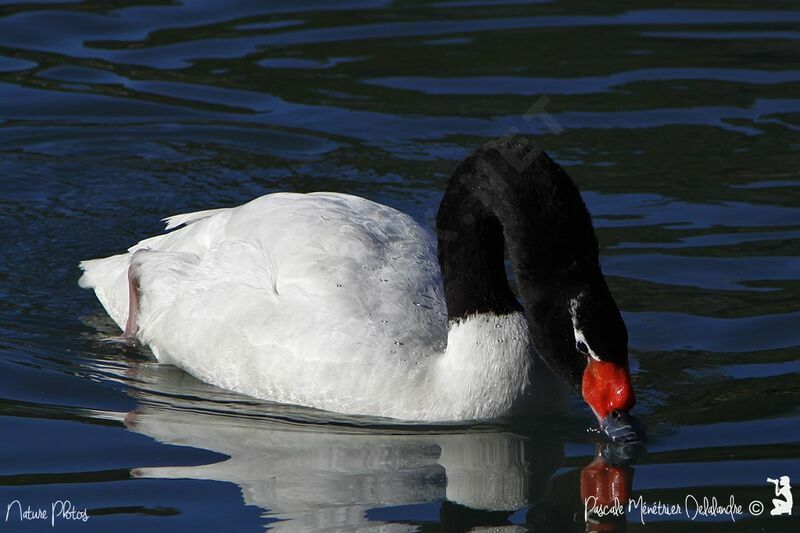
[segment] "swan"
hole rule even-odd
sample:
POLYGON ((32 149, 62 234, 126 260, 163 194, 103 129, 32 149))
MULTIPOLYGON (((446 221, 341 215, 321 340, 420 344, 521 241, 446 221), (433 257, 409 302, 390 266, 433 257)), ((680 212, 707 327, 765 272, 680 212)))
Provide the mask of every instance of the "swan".
POLYGON ((544 152, 524 142, 488 142, 460 163, 449 179, 437 215, 438 248, 432 234, 404 213, 363 198, 339 193, 273 193, 239 206, 167 217, 167 233, 143 240, 122 254, 81 262, 80 287, 92 289, 127 341, 148 345, 158 361, 178 366, 203 381, 253 397, 341 413, 430 422, 477 420, 559 411, 569 388, 581 394, 612 441, 637 441, 641 436, 628 413, 636 401, 628 370, 627 329, 600 269, 597 243, 590 216, 578 190, 565 171, 544 152), (511 291, 504 259, 508 255, 520 300, 511 291))

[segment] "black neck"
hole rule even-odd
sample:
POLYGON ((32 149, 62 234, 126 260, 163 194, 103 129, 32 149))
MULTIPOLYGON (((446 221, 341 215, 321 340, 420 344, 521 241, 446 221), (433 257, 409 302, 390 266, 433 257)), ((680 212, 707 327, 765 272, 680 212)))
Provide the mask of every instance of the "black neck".
POLYGON ((553 291, 567 283, 577 272, 597 267, 597 245, 589 214, 576 187, 564 170, 544 153, 525 144, 491 143, 482 147, 458 166, 449 180, 437 217, 438 249, 449 319, 455 320, 477 313, 503 314, 524 309, 531 324, 553 298, 553 291), (509 287, 504 262, 506 252, 510 260, 523 306, 519 303, 509 287))

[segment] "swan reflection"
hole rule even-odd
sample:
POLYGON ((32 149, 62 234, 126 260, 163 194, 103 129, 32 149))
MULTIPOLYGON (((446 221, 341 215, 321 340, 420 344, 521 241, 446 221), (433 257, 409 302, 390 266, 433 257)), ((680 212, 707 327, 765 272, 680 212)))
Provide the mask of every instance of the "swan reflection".
POLYGON ((181 372, 158 365, 143 364, 127 370, 127 378, 139 384, 139 406, 125 417, 126 427, 166 444, 196 447, 226 455, 227 459, 209 465, 135 468, 131 475, 143 478, 179 478, 224 481, 239 485, 245 504, 264 509, 263 518, 278 519, 268 527, 281 531, 322 531, 378 528, 393 531, 417 530, 420 525, 437 521, 444 529, 461 530, 484 526, 555 531, 585 531, 614 524, 584 521, 583 498, 592 495, 620 494, 620 485, 630 486, 631 468, 609 471, 602 452, 584 470, 564 468, 564 444, 557 436, 521 435, 494 427, 450 428, 444 427, 411 429, 402 426, 362 427, 341 423, 299 422, 293 407, 254 405, 241 402, 241 397, 213 392, 181 372), (198 393, 203 400, 187 399, 186 393, 198 393), (430 505, 411 510, 400 506, 430 505), (417 519, 433 512, 439 516, 417 519))

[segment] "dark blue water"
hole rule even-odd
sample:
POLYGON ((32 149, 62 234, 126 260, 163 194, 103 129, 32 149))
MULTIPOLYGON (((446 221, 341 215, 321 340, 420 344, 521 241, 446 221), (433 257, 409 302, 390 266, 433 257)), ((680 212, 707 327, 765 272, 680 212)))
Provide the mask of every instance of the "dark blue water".
POLYGON ((643 2, 454 1, 244 2, 11 2, 0 0, 0 497, 0 530, 52 530, 49 520, 21 520, 12 502, 37 510, 67 499, 90 516, 87 522, 56 519, 56 528, 71 530, 347 530, 382 527, 391 531, 501 527, 545 531, 596 530, 608 527, 641 531, 797 531, 798 516, 770 517, 774 487, 766 479, 786 475, 800 485, 800 30, 800 7, 794 2, 643 2), (448 428, 402 428, 253 400, 207 386, 172 367, 157 364, 148 351, 104 342, 116 330, 92 295, 77 288, 78 260, 109 255, 163 229, 159 219, 175 213, 237 204, 268 192, 331 190, 356 194, 397 207, 431 225, 444 182, 458 160, 487 140, 518 135, 544 147, 573 175, 593 213, 608 281, 628 323, 639 414, 651 433, 646 454, 624 460, 613 473, 629 481, 631 497, 684 505, 687 495, 736 501, 744 511, 732 517, 627 513, 627 522, 584 523, 583 500, 598 443, 588 411, 576 398, 574 413, 566 419, 448 428), (760 516, 748 511, 752 500, 765 504, 760 516))

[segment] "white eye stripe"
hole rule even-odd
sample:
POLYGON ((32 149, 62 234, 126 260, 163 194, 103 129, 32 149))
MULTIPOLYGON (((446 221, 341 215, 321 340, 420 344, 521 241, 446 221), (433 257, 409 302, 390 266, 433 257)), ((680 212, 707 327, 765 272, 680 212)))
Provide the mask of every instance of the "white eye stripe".
POLYGON ((585 344, 588 350, 588 356, 597 361, 602 361, 597 355, 592 349, 590 344, 587 341, 582 331, 578 328, 574 326, 574 334, 576 343, 581 342, 585 344))
POLYGON ((573 326, 575 340, 576 344, 579 342, 583 342, 586 346, 588 350, 588 356, 597 361, 602 361, 592 349, 591 346, 586 339, 582 331, 578 326, 577 315, 577 310, 580 300, 584 295, 584 293, 580 293, 577 297, 569 301, 569 310, 573 326))

